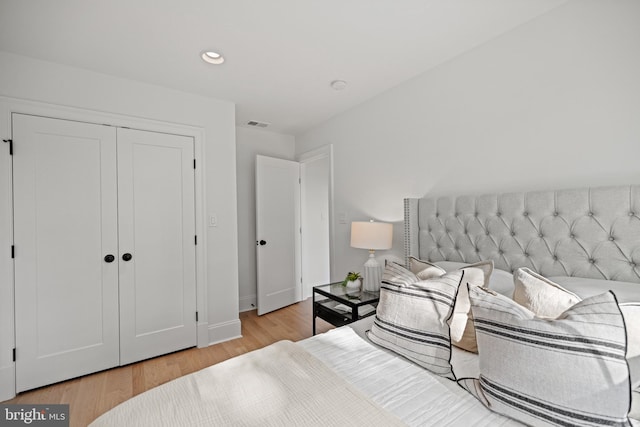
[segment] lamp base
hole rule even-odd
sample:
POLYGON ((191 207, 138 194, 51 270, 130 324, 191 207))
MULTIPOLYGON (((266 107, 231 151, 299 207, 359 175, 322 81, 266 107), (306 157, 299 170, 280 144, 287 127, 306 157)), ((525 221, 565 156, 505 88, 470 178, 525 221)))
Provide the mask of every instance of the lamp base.
POLYGON ((374 251, 370 250, 369 258, 364 265, 364 275, 363 290, 373 292, 379 292, 382 276, 381 266, 374 257, 374 251))

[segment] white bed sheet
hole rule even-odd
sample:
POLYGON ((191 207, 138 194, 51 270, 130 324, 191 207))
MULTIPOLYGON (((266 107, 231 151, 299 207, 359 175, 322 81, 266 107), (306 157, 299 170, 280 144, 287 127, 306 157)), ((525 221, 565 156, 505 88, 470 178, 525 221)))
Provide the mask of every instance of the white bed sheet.
MULTIPOLYGON (((381 406, 392 413, 411 426, 522 426, 523 424, 489 411, 472 396, 454 382, 430 373, 405 359, 375 346, 360 336, 367 328, 371 320, 367 318, 348 327, 339 328, 299 342, 304 348, 339 374, 344 379, 381 406)), ((457 374, 477 372, 477 355, 459 350, 452 359, 457 374)))

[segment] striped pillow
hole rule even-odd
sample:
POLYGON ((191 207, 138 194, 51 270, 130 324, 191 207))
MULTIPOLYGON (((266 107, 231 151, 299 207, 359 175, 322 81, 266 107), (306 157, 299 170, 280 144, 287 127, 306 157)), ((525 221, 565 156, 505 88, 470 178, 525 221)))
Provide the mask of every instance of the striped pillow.
POLYGON ((390 262, 386 264, 383 274, 382 281, 381 279, 382 284, 388 284, 401 286, 413 284, 419 280, 415 274, 399 264, 394 262, 390 262))
POLYGON ((371 341, 395 352, 439 375, 454 380, 455 376, 450 363, 451 351, 450 332, 448 322, 452 315, 457 292, 464 275, 464 271, 459 270, 434 279, 416 282, 411 284, 397 283, 383 279, 380 294, 380 299, 372 328, 367 334, 371 341))
POLYGON ((480 379, 462 379, 458 382, 490 409, 533 426, 584 426, 607 425, 624 426, 631 425, 628 419, 631 392, 628 366, 625 359, 626 343, 625 323, 613 292, 608 292, 581 301, 553 320, 536 318, 534 313, 505 297, 483 288, 471 287, 469 291, 471 300, 480 357, 480 379))

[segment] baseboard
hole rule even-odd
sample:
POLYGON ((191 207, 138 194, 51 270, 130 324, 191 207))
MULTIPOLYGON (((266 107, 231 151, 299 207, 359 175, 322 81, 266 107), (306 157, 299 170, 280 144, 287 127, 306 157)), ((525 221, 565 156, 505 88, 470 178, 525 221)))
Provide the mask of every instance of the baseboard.
POLYGON ((257 299, 256 295, 250 295, 248 296, 240 297, 239 300, 239 311, 242 312, 253 310, 257 309, 257 299))
POLYGON ((15 396, 15 364, 10 366, 0 368, 0 402, 11 399, 15 396))
POLYGON ((223 342, 242 337, 241 332, 241 324, 240 320, 235 320, 221 323, 208 326, 209 345, 211 345, 223 342))

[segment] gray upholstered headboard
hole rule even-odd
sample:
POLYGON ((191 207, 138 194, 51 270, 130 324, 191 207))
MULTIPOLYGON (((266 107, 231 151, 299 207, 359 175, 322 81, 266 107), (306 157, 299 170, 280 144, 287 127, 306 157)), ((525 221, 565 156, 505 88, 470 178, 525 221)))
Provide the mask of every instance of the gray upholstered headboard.
POLYGON ((405 255, 432 261, 456 261, 469 263, 489 259, 494 260, 495 267, 511 272, 520 267, 527 267, 546 276, 572 276, 632 282, 640 282, 640 185, 582 189, 415 199, 405 199, 405 255))

